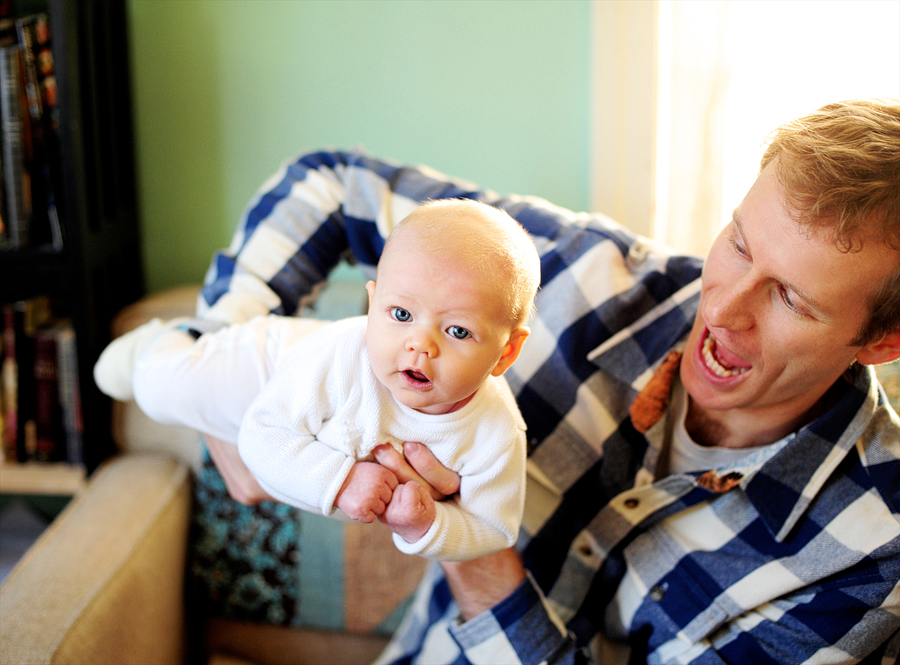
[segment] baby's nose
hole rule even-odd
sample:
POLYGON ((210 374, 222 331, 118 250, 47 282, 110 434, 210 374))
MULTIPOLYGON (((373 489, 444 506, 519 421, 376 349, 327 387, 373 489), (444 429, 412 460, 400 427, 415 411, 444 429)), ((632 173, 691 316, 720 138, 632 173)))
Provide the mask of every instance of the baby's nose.
POLYGON ((406 345, 407 351, 416 354, 422 354, 434 359, 437 355, 438 347, 431 335, 423 332, 417 332, 410 335, 407 340, 406 345))

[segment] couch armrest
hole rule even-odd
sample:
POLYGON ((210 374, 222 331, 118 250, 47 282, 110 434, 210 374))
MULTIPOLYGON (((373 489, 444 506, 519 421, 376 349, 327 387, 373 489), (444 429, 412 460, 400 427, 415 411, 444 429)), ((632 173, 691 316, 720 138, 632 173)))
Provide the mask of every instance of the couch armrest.
POLYGON ((88 484, 49 527, 8 576, 0 590, 0 663, 68 663, 77 664, 176 663, 184 661, 185 648, 184 577, 191 504, 190 472, 184 464, 159 456, 128 455, 110 460, 95 473, 88 484))

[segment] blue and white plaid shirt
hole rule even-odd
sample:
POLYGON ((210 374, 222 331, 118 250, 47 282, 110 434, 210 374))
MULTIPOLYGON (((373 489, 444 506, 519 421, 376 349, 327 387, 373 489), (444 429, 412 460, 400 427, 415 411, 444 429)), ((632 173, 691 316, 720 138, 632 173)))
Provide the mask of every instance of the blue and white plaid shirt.
POLYGON ((292 315, 348 252, 371 278, 389 229, 424 200, 451 197, 474 198, 505 209, 531 233, 542 259, 542 283, 530 337, 517 363, 506 373, 528 426, 530 458, 526 516, 519 544, 530 578, 495 609, 463 624, 438 566, 430 569, 398 633, 382 657, 383 662, 518 664, 589 662, 595 636, 630 643, 631 662, 701 664, 712 663, 895 663, 900 647, 900 423, 869 368, 853 367, 833 389, 834 405, 825 415, 783 440, 763 448, 732 467, 665 475, 672 418, 664 415, 648 428, 636 427, 628 409, 688 333, 699 303, 701 261, 664 251, 600 215, 574 213, 534 198, 497 195, 423 167, 403 167, 358 153, 322 152, 301 156, 265 184, 248 208, 230 249, 216 256, 203 292, 205 316, 235 321, 270 312, 292 315))

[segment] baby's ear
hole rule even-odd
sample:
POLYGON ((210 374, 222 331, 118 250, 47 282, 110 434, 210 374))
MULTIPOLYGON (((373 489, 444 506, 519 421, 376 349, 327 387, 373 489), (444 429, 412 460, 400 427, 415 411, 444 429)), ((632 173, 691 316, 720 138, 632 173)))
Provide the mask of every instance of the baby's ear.
POLYGON ((497 364, 491 373, 494 376, 501 376, 518 358, 525 341, 530 334, 530 329, 524 325, 513 330, 500 358, 497 364))
POLYGON ((368 302, 370 308, 371 306, 372 300, 374 296, 375 288, 375 281, 369 280, 366 284, 366 288, 368 295, 368 302))

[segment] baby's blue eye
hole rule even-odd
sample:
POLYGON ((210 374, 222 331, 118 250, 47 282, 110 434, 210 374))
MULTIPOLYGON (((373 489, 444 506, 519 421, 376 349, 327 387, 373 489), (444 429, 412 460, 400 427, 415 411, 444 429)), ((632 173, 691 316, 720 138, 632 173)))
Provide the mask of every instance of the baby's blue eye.
POLYGON ((406 310, 402 308, 393 308, 390 313, 392 317, 396 320, 400 322, 407 322, 411 320, 411 313, 406 310))
POLYGON ((470 335, 469 331, 464 328, 460 326, 451 326, 448 330, 449 334, 453 337, 457 339, 467 339, 470 335))

